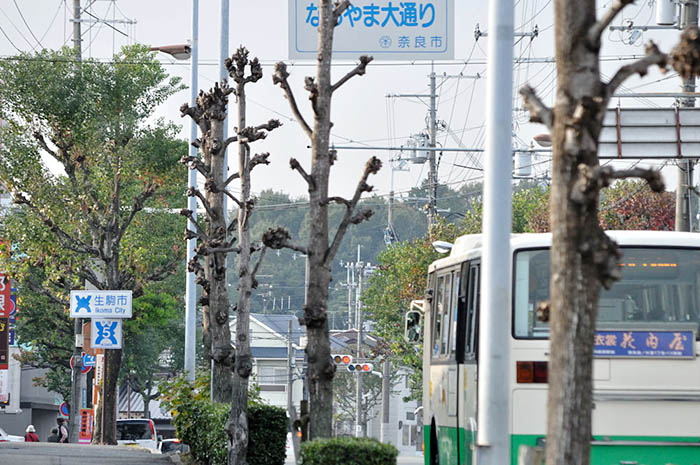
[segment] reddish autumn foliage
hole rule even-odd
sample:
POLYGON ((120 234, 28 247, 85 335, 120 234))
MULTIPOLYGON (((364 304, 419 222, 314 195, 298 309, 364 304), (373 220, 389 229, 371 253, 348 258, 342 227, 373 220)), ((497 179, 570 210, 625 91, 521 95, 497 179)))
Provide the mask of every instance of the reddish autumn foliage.
MULTIPOLYGON (((675 230, 675 196, 673 192, 653 193, 644 181, 619 181, 612 186, 601 191, 601 200, 599 210, 599 219, 601 227, 606 230, 675 230)), ((548 202, 544 202, 536 207, 528 221, 530 228, 537 232, 550 232, 550 208, 548 202)))

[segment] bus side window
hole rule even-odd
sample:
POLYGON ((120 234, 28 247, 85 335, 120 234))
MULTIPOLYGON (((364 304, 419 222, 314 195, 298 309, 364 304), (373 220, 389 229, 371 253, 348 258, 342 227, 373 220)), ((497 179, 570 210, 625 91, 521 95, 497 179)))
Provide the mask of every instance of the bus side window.
POLYGON ((440 346, 442 331, 442 318, 444 310, 443 299, 445 282, 445 276, 439 276, 436 287, 436 292, 433 301, 432 309, 433 311, 433 332, 431 341, 433 346, 432 355, 433 357, 437 357, 440 352, 440 346))
POLYGON ((445 356, 449 353, 450 341, 451 317, 450 319, 452 304, 452 284, 454 279, 454 273, 451 273, 445 276, 445 286, 443 296, 444 301, 443 303, 441 316, 442 320, 441 328, 442 332, 441 350, 440 351, 441 356, 445 356))
POLYGON ((469 262, 464 262, 461 266, 460 277, 459 281, 456 285, 455 293, 457 301, 456 308, 457 315, 456 322, 456 329, 455 346, 453 351, 456 359, 456 363, 461 364, 465 362, 465 347, 467 335, 466 327, 467 321, 467 293, 469 270, 469 262))
POLYGON ((480 288, 479 284, 480 276, 480 263, 472 263, 469 268, 469 272, 467 280, 466 297, 466 322, 465 334, 466 338, 465 345, 465 360, 476 360, 477 356, 478 342, 478 318, 480 298, 480 288))

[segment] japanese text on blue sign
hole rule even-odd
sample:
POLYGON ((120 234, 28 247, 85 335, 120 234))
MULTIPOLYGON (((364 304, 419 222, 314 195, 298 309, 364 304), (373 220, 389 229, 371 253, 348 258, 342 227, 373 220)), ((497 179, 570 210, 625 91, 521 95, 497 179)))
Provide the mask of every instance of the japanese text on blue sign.
POLYGON ((594 341, 594 356, 601 357, 662 358, 694 358, 694 352, 695 336, 693 331, 610 331, 603 330, 595 332, 594 341))
POLYGON ((108 317, 117 318, 130 318, 132 315, 132 291, 128 290, 109 290, 105 291, 95 290, 79 290, 77 291, 71 291, 70 306, 70 316, 82 318, 104 318, 108 317))
MULTIPOLYGON (((454 59, 454 0, 399 1, 395 0, 354 0, 339 18, 334 33, 333 55, 337 58, 355 59, 364 54, 371 54, 377 59, 404 59, 408 60, 435 59, 454 59)), ((320 0, 289 0, 289 58, 315 58, 318 38, 320 0)))

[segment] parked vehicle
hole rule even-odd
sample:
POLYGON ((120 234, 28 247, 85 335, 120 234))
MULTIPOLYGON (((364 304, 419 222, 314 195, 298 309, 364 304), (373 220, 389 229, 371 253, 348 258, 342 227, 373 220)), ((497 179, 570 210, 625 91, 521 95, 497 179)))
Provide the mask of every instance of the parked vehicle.
POLYGON ((180 442, 180 440, 176 438, 172 439, 165 439, 160 442, 159 447, 159 451, 163 454, 172 454, 187 453, 190 449, 188 445, 180 442))
POLYGON ((0 442, 24 442, 24 440, 23 436, 11 435, 1 428, 0 429, 0 442))
POLYGON ((136 446, 148 449, 157 453, 159 452, 159 439, 157 435, 155 425, 151 419, 118 419, 116 423, 117 428, 116 437, 118 445, 136 446))

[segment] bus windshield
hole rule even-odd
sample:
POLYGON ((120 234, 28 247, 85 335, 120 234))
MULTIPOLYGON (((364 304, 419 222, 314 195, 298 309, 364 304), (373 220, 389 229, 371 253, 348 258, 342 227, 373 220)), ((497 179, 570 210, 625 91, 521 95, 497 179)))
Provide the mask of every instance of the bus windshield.
MULTIPOLYGON (((617 323, 630 324, 636 323, 658 325, 663 330, 663 325, 680 322, 696 324, 696 335, 700 319, 699 313, 700 293, 700 249, 688 249, 652 247, 622 247, 622 278, 608 290, 601 289, 597 319, 598 326, 613 325, 617 323)), ((513 334, 517 338, 546 338, 550 335, 548 323, 537 321, 536 310, 538 303, 549 299, 550 254, 549 249, 516 251, 514 266, 515 273, 513 334)))

